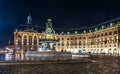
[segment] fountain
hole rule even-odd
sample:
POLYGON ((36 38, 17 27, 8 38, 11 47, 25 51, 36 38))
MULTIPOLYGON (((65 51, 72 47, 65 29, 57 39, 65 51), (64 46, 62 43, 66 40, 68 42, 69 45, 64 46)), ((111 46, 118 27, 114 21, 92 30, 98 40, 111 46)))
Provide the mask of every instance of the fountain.
POLYGON ((51 21, 53 20, 49 19, 47 21, 49 22, 46 23, 46 27, 45 32, 43 32, 41 36, 39 38, 39 46, 37 51, 27 51, 25 55, 27 57, 37 58, 52 59, 59 59, 63 58, 68 59, 72 57, 72 54, 69 52, 60 52, 56 51, 56 45, 59 41, 60 40, 56 38, 54 29, 53 29, 51 21))

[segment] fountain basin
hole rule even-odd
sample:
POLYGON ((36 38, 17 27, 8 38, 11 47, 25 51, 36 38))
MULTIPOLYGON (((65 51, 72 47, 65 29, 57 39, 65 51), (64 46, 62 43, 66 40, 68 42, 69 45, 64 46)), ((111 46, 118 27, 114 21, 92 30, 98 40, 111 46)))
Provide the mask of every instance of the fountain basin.
POLYGON ((48 59, 71 59, 72 58, 72 54, 69 52, 57 52, 53 51, 55 52, 51 52, 43 51, 44 52, 36 51, 29 51, 25 53, 25 57, 31 58, 35 58, 48 59))

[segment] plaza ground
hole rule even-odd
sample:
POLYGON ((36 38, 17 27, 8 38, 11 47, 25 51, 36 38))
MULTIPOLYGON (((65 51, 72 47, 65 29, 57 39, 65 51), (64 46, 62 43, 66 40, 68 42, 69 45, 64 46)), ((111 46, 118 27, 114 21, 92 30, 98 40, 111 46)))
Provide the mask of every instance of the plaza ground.
POLYGON ((82 58, 75 60, 50 60, 44 61, 46 60, 42 61, 18 61, 10 62, 12 61, 4 62, 5 61, 0 62, 0 74, 120 74, 120 57, 118 56, 92 56, 89 58, 82 58))

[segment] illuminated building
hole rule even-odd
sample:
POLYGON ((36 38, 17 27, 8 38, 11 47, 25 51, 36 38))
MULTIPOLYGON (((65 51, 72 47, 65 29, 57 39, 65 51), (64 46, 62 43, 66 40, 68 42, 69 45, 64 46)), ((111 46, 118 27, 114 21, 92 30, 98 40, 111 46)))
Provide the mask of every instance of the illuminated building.
MULTIPOLYGON (((118 19, 109 20, 111 21, 105 22, 103 23, 89 28, 83 29, 68 30, 68 32, 61 32, 60 34, 56 33, 55 34, 57 39, 59 39, 59 41, 56 45, 56 51, 61 51, 66 52, 68 51, 74 53, 85 53, 98 54, 115 55, 119 55, 120 53, 120 41, 119 43, 120 35, 120 18, 116 18, 118 19)), ((21 52, 32 51, 36 51, 39 47, 40 46, 39 41, 42 38, 40 37, 44 37, 44 36, 43 32, 38 32, 31 28, 32 29, 28 29, 20 31, 16 30, 14 33, 14 47, 15 45, 16 52, 23 51, 21 52)), ((27 19, 30 21, 27 23, 31 24, 31 20, 27 19)))

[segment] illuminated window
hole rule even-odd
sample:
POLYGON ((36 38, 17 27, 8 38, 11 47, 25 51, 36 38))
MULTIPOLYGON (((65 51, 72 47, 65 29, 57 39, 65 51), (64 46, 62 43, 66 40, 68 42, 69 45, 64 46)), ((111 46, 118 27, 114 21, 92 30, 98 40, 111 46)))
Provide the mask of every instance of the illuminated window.
POLYGON ((99 49, 96 50, 99 51, 99 49))
POLYGON ((58 46, 60 46, 60 43, 58 43, 58 46))
POLYGON ((117 42, 117 39, 115 35, 114 40, 114 42, 117 42))

